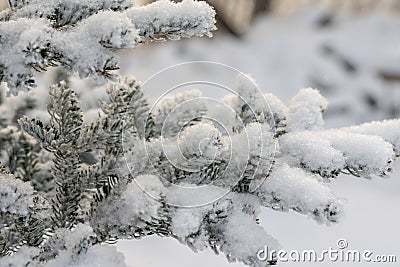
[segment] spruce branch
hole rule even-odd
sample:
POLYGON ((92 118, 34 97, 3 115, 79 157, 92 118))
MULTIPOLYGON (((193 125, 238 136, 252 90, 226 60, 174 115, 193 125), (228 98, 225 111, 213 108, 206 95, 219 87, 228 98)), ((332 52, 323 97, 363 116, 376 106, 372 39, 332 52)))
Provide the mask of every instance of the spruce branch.
POLYGON ((131 0, 99 0, 81 1, 53 0, 44 2, 40 0, 30 1, 12 1, 12 9, 2 13, 0 24, 0 31, 2 35, 0 39, 0 49, 4 52, 0 57, 0 81, 6 81, 9 89, 8 93, 15 95, 20 91, 26 91, 36 86, 33 76, 33 71, 44 71, 50 67, 60 65, 70 71, 78 73, 81 78, 91 77, 101 83, 106 79, 117 81, 118 75, 114 72, 119 69, 115 54, 116 50, 131 48, 143 43, 148 38, 156 38, 164 36, 174 40, 195 36, 212 35, 211 31, 215 30, 215 11, 206 3, 193 0, 186 0, 180 3, 175 3, 164 0, 142 7, 134 7, 131 0))

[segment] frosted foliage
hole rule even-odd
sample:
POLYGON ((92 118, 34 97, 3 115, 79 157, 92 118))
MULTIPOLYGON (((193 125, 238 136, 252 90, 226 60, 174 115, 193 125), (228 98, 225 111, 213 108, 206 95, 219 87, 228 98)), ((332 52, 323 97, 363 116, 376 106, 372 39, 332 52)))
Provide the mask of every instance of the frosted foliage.
MULTIPOLYGON (((232 99, 230 105, 239 116, 240 118, 240 124, 247 124, 251 122, 258 122, 263 123, 270 117, 271 111, 270 107, 264 96, 260 91, 258 87, 257 83, 251 75, 241 74, 243 75, 238 75, 235 90, 237 92, 238 96, 232 99)), ((269 123, 273 123, 273 121, 268 121, 269 123)))
POLYGON ((34 190, 29 182, 24 182, 20 180, 16 179, 12 175, 4 174, 0 174, 0 208, 1 212, 14 214, 19 215, 27 215, 29 211, 34 205, 33 198, 34 190))
POLYGON ((160 203, 151 197, 152 196, 160 196, 163 192, 164 188, 158 177, 154 176, 146 175, 148 176, 139 176, 135 178, 142 188, 139 187, 137 183, 134 182, 129 185, 126 190, 122 196, 122 200, 125 205, 122 209, 118 212, 123 220, 123 221, 135 219, 145 221, 150 221, 151 218, 156 216, 158 208, 160 207, 160 203))
POLYGON ((71 266, 78 267, 107 267, 111 266, 122 267, 126 267, 124 255, 116 250, 116 248, 108 245, 100 245, 90 246, 89 238, 93 233, 90 227, 86 225, 81 224, 76 226, 76 228, 71 231, 67 230, 58 230, 52 238, 57 235, 57 240, 52 249, 59 252, 58 256, 54 259, 44 262, 37 261, 37 258, 41 251, 37 248, 31 247, 23 247, 16 253, 11 256, 0 258, 0 266, 17 267, 24 266, 47 267, 67 267, 71 266))
POLYGON ((2 13, 1 17, 0 28, 2 35, 0 39, 0 81, 7 82, 10 94, 17 95, 19 91, 26 91, 35 86, 35 82, 33 78, 33 70, 43 71, 53 66, 61 65, 70 71, 78 73, 81 78, 91 77, 100 82, 106 79, 117 79, 118 64, 115 54, 116 50, 131 48, 149 39, 166 36, 171 39, 176 39, 207 35, 211 37, 211 31, 215 30, 215 10, 205 2, 186 0, 180 3, 174 3, 168 0, 158 1, 147 6, 135 7, 132 0, 101 0, 79 1, 53 0, 47 1, 35 0, 27 2, 19 8, 15 8, 2 13))
POLYGON ((308 130, 314 130, 321 129, 324 123, 322 113, 327 107, 328 103, 326 99, 321 96, 317 90, 311 88, 303 89, 291 100, 287 117, 287 127, 289 131, 308 130))
MULTIPOLYGON (((39 249, 34 247, 23 246, 18 252, 10 256, 0 258, 0 266, 9 267, 16 267, 27 266, 27 264, 31 262, 33 257, 37 256, 39 253, 39 249)), ((41 265, 36 265, 39 266, 41 265)))
POLYGON ((117 64, 116 59, 108 48, 116 49, 127 48, 133 48, 140 40, 137 31, 133 26, 129 19, 114 12, 108 11, 104 11, 90 17, 79 24, 73 30, 60 34, 55 34, 54 46, 57 51, 62 54, 64 63, 72 68, 73 71, 79 73, 81 78, 90 76, 95 79, 102 79, 107 68, 112 68, 117 64))
POLYGON ((261 261, 257 258, 257 253, 253 253, 265 248, 265 246, 272 250, 279 250, 279 243, 272 237, 267 234, 262 227, 256 224, 252 216, 244 213, 240 210, 236 208, 232 212, 222 230, 225 242, 221 247, 221 251, 228 255, 228 260, 234 260, 239 259, 246 264, 252 266, 265 266, 265 262, 261 261))
POLYGON ((223 124, 226 130, 231 133, 241 131, 244 126, 252 122, 266 123, 274 129, 272 130, 278 130, 278 128, 286 118, 287 114, 287 108, 280 99, 270 93, 262 94, 257 83, 251 75, 245 74, 239 74, 237 78, 235 89, 236 93, 234 94, 229 94, 223 97, 218 105, 210 109, 210 116, 223 124))
POLYGON ((339 171, 345 167, 345 157, 340 150, 338 150, 332 147, 330 142, 324 138, 313 132, 294 132, 283 135, 279 140, 280 146, 280 157, 286 161, 290 166, 297 167, 302 167, 312 172, 316 172, 326 177, 337 175, 339 171))
POLYGON ((96 41, 100 43, 106 47, 111 47, 115 49, 126 48, 133 48, 133 46, 140 41, 140 38, 137 31, 132 24, 132 23, 127 17, 119 15, 114 12, 110 11, 102 11, 85 20, 81 23, 74 29, 77 33, 81 35, 81 39, 93 38, 93 41, 91 43, 96 41))
MULTIPOLYGON (((32 71, 29 65, 32 64, 37 64, 39 67, 49 63, 48 58, 44 59, 40 53, 41 48, 49 45, 51 36, 49 36, 50 28, 46 25, 44 20, 34 20, 22 19, 17 21, 0 22, 0 31, 2 35, 0 39, 0 45, 2 53, 0 55, 0 78, 3 80, 7 80, 8 84, 11 89, 11 93, 15 94, 20 90, 26 90, 26 88, 32 84, 32 71)), ((51 58, 51 54, 47 56, 51 58)))
POLYGON ((202 158, 207 161, 213 160, 221 155, 221 150, 220 152, 222 146, 221 142, 222 136, 221 132, 217 129, 211 124, 207 123, 200 123, 196 125, 186 129, 178 139, 178 146, 183 157, 188 158, 202 158))
POLYGON ((242 194, 232 193, 213 204, 202 207, 188 209, 182 208, 176 210, 172 220, 171 230, 183 244, 187 244, 195 251, 202 250, 209 245, 209 239, 214 240, 219 247, 220 251, 227 255, 228 261, 240 261, 252 266, 261 266, 255 255, 254 251, 257 251, 267 245, 272 249, 277 249, 279 245, 277 241, 266 233, 255 221, 255 219, 259 211, 259 202, 256 196, 246 196, 242 194))
POLYGON ((43 267, 66 267, 70 266, 79 267, 107 267, 111 266, 122 267, 127 267, 124 255, 120 252, 118 252, 116 248, 108 245, 97 245, 89 247, 84 247, 89 245, 87 244, 81 244, 82 237, 86 237, 84 232, 80 232, 79 229, 75 229, 72 233, 77 232, 71 235, 74 239, 67 240, 66 244, 66 249, 62 251, 58 257, 54 260, 50 261, 43 265, 43 267), (79 248, 80 245, 83 250, 77 257, 75 249, 79 248), (77 234, 83 234, 81 236, 77 234))
MULTIPOLYGON (((278 150, 278 144, 274 139, 269 126, 252 123, 247 126, 244 129, 241 133, 232 138, 232 165, 237 168, 235 175, 252 179, 263 181, 262 178, 267 177, 272 167, 275 158, 275 154, 278 150), (250 173, 250 177, 246 177, 249 175, 250 173)), ((226 178, 232 178, 229 174, 226 178)), ((257 185, 256 181, 253 182, 257 185)))
POLYGON ((230 94, 223 97, 220 101, 221 102, 214 107, 210 107, 208 114, 211 118, 213 118, 217 121, 222 125, 228 125, 232 127, 224 127, 232 135, 236 130, 242 123, 241 118, 237 114, 237 107, 239 107, 240 99, 237 95, 230 94))
POLYGON ((204 217, 207 211, 205 208, 199 207, 201 208, 195 208, 187 209, 183 208, 176 210, 173 217, 171 227, 172 232, 176 235, 179 240, 184 240, 193 234, 197 233, 201 228, 203 224, 204 217))
MULTIPOLYGON (((257 260, 257 252, 262 248, 279 249, 279 243, 259 225, 258 217, 262 208, 271 208, 278 211, 294 211, 326 225, 339 222, 343 215, 342 201, 331 191, 330 182, 341 173, 368 178, 388 175, 391 170, 391 164, 399 153, 400 120, 384 121, 337 129, 324 129, 322 116, 328 102, 314 89, 303 89, 286 105, 274 95, 262 93, 251 76, 241 75, 232 94, 222 98, 217 105, 210 106, 199 90, 191 90, 164 97, 152 107, 147 100, 139 82, 133 77, 125 78, 111 85, 107 93, 109 99, 102 101, 100 115, 87 125, 83 123, 83 112, 80 108, 77 95, 63 83, 51 88, 48 123, 26 117, 19 120, 23 133, 17 126, 5 126, 0 129, 0 144, 8 147, 0 152, 5 164, 10 150, 6 139, 18 140, 25 134, 32 137, 23 144, 40 145, 33 155, 39 175, 56 182, 53 189, 35 191, 30 185, 6 173, 8 166, 0 171, 0 218, 6 227, 0 229, 2 235, 11 229, 21 229, 17 222, 29 222, 30 227, 17 235, 16 243, 5 235, 6 243, 0 262, 18 266, 30 259, 36 266, 56 267, 79 266, 125 266, 123 255, 103 243, 126 238, 141 238, 151 235, 174 238, 194 251, 211 249, 216 253, 223 253, 231 263, 237 261, 252 266, 266 266, 274 263, 257 260), (18 246, 24 248, 12 256, 4 256, 7 252, 17 250, 18 246), (39 250, 31 250, 23 243, 35 245, 39 250), (50 208, 38 196, 48 199, 50 208)), ((92 51, 105 49, 108 45, 116 47, 129 45, 131 38, 139 38, 140 30, 129 32, 131 22, 108 11, 101 11, 68 30, 68 35, 98 40, 92 51), (97 32, 96 23, 100 25, 105 17, 116 20, 97 32)), ((2 118, 10 124, 18 112, 17 106, 27 102, 22 93, 19 100, 5 102, 10 109, 2 118)), ((79 61, 79 52, 71 54, 76 57, 71 67, 79 67, 84 73, 86 61, 79 61)), ((88 65, 95 65, 106 59, 100 56, 88 65)), ((31 158, 14 153, 23 162, 31 158)), ((65 49, 72 49, 72 44, 60 44, 65 49)), ((81 49, 90 49, 84 43, 81 49)), ((160 1, 160 6, 170 4, 160 1)))
POLYGON ((341 203, 333 194, 328 186, 320 182, 316 176, 308 174, 303 170, 299 168, 293 168, 284 163, 279 162, 270 175, 257 192, 267 206, 271 206, 272 208, 285 210, 294 208, 301 213, 309 214, 316 220, 321 222, 338 221, 342 212, 341 203))
POLYGON ((358 126, 354 126, 345 128, 342 129, 345 131, 362 134, 373 135, 382 137, 385 140, 393 145, 397 156, 400 156, 400 120, 385 120, 381 122, 376 121, 362 124, 358 126))
POLYGON ((107 267, 109 266, 126 267, 125 260, 123 253, 117 252, 116 248, 108 245, 100 245, 90 246, 90 242, 89 239, 93 234, 91 227, 81 224, 71 231, 67 231, 59 234, 64 240, 63 248, 57 258, 46 263, 42 267, 65 267, 69 266, 84 267, 107 267))
POLYGON ((386 123, 391 127, 386 128, 390 133, 376 130, 368 132, 362 130, 364 126, 357 126, 335 130, 331 130, 308 132, 294 132, 283 135, 280 139, 280 143, 281 147, 280 156, 286 160, 289 165, 305 168, 312 172, 317 173, 324 177, 337 176, 343 168, 353 172, 353 174, 360 175, 366 177, 373 175, 383 175, 390 171, 390 164, 394 159, 395 155, 393 150, 396 149, 397 139, 390 132, 391 128, 396 125, 395 120, 390 123, 386 123), (379 136, 371 136, 356 133, 375 134, 379 136), (387 142, 380 135, 380 134, 387 136, 387 142))
POLYGON ((82 224, 78 224, 76 228, 71 231, 64 229, 58 230, 55 234, 61 242, 63 248, 59 253, 58 257, 53 260, 49 261, 44 265, 47 267, 54 267, 75 266, 75 262, 76 263, 80 262, 81 258, 84 257, 88 247, 89 247, 89 239, 93 232, 90 226, 82 224))
MULTIPOLYGON (((315 89, 303 89, 292 100, 289 107, 272 94, 260 94, 254 81, 241 76, 236 86, 237 95, 232 94, 224 97, 222 103, 210 108, 203 102, 199 91, 187 91, 165 99, 150 113, 155 122, 156 136, 148 140, 128 142, 128 155, 131 171, 147 186, 147 178, 159 186, 146 190, 153 197, 166 202, 177 204, 170 212, 170 231, 173 236, 196 251, 210 247, 225 254, 230 261, 240 261, 252 266, 261 266, 254 253, 266 244, 272 247, 278 247, 277 242, 264 231, 255 221, 261 205, 283 211, 292 210, 307 215, 319 223, 329 224, 339 222, 343 214, 342 201, 330 190, 328 178, 336 177, 343 172, 364 177, 386 175, 394 158, 393 145, 378 136, 352 133, 346 129, 328 130, 323 129, 322 113, 327 107, 327 102, 315 89), (217 200, 211 204, 187 209, 191 204, 203 201, 207 196, 217 200), (218 123, 211 123, 206 119, 198 119, 196 114, 204 114, 206 118, 219 114, 218 123), (195 188, 197 191, 186 191, 173 184, 195 188), (164 134, 159 128, 170 129, 164 134), (360 146, 366 140, 370 146, 360 146), (196 187, 206 183, 207 187, 196 187)), ((138 199, 138 194, 129 200, 147 204, 151 213, 162 210, 162 205, 157 207, 138 199)), ((125 205, 135 212, 127 217, 133 217, 143 212, 141 206, 125 205)), ((149 221, 149 217, 143 213, 139 215, 149 221)), ((390 142, 397 142, 394 137, 389 136, 390 142)), ((121 208, 122 214, 130 214, 121 208)))
POLYGON ((181 93, 178 93, 172 97, 164 98, 153 108, 155 117, 155 126, 157 133, 165 137, 175 136, 179 132, 186 126, 190 125, 191 121, 197 119, 203 115, 206 109, 205 102, 200 91, 195 89, 191 89, 181 93))
POLYGON ((383 175, 390 170, 389 164, 393 161, 395 156, 392 145, 379 136, 369 136, 341 131, 329 130, 321 134, 321 137, 329 141, 333 147, 341 151, 345 157, 347 166, 364 176, 377 175, 383 175))
POLYGON ((286 118, 286 114, 288 113, 288 109, 280 99, 274 95, 269 93, 265 93, 264 96, 265 99, 268 104, 270 110, 269 110, 274 116, 275 123, 279 123, 280 122, 286 118))
POLYGON ((175 169, 182 170, 190 173, 178 173, 172 177, 172 181, 176 180, 179 184, 183 184, 187 185, 199 183, 205 183, 204 179, 208 178, 204 175, 203 170, 218 159, 223 155, 224 144, 221 139, 221 133, 210 124, 201 124, 189 127, 178 137, 178 140, 172 138, 163 142, 163 150, 170 164, 173 164, 175 169))
POLYGON ((143 143, 145 142, 135 140, 137 142, 130 142, 130 146, 127 148, 130 150, 125 153, 125 158, 129 168, 130 172, 136 175, 138 175, 142 173, 151 172, 152 168, 150 162, 151 159, 154 158, 159 157, 161 153, 160 144, 159 146, 157 141, 153 141, 152 144, 147 145, 143 143))
POLYGON ((48 18, 53 15, 59 10, 63 10, 56 21, 56 26, 62 26, 71 23, 75 23, 101 10, 113 9, 114 10, 123 10, 133 6, 133 1, 129 0, 87 0, 83 1, 75 0, 49 0, 45 2, 38 0, 31 0, 28 5, 26 5, 21 8, 16 10, 11 19, 25 18, 44 17, 48 18))
POLYGON ((108 235, 112 236, 116 236, 120 238, 126 238, 133 234, 136 230, 140 231, 140 229, 146 226, 146 224, 156 218, 161 204, 157 199, 164 193, 164 188, 158 177, 151 175, 137 176, 134 181, 128 185, 121 196, 112 203, 105 203, 98 208, 97 217, 93 219, 96 226, 97 230, 102 231, 106 230, 108 235), (126 233, 120 233, 121 229, 125 229, 126 233), (110 216, 100 216, 106 214, 110 216))
POLYGON ((190 0, 184 0, 179 3, 175 3, 165 0, 160 0, 144 7, 128 9, 127 13, 128 17, 132 20, 136 28, 139 29, 141 35, 148 36, 153 36, 156 34, 165 35, 171 39, 178 39, 181 37, 189 37, 206 35, 210 37, 212 36, 211 31, 215 30, 215 11, 211 8, 203 1, 198 2, 190 0))
MULTIPOLYGON (((96 245, 89 248, 85 255, 82 256, 79 260, 74 263, 74 267, 111 267, 109 266, 116 267, 129 267, 125 262, 125 256, 120 252, 118 252, 116 247, 108 245, 96 245)), ((56 266, 59 267, 68 267, 66 266, 56 266)))

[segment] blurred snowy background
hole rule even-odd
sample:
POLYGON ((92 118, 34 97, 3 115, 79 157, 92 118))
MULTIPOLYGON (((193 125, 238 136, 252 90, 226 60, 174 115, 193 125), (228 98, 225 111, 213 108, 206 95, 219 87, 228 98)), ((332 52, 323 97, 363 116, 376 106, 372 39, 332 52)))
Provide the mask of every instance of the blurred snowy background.
MULTIPOLYGON (((271 92, 287 103, 298 90, 305 87, 315 87, 328 99, 330 106, 326 113, 326 127, 345 126, 367 121, 389 118, 398 118, 400 114, 400 0, 300 0, 227 0, 213 0, 219 15, 219 29, 213 38, 195 38, 177 42, 155 43, 120 53, 121 74, 133 74, 142 82, 155 73, 172 65, 195 60, 206 60, 224 63, 251 75, 256 79, 264 92, 271 92)), ((387 179, 376 178, 371 180, 360 179, 343 175, 331 183, 335 193, 344 199, 346 216, 341 223, 329 227, 318 224, 306 217, 293 212, 282 213, 264 209, 260 218, 262 226, 280 241, 282 246, 288 251, 293 250, 313 249, 318 252, 331 247, 336 248, 336 241, 343 237, 349 242, 349 249, 370 250, 375 254, 396 255, 400 261, 400 212, 400 164, 396 163, 393 174, 387 179)), ((213 255, 211 251, 195 254, 175 240, 152 237, 141 240, 120 241, 116 247, 126 255, 128 265, 145 267, 150 266, 244 266, 240 264, 228 264, 224 258, 213 255)), ((38 88, 17 98, 2 99, 10 106, 18 106, 22 98, 33 98, 39 108, 31 111, 31 116, 45 117, 46 94, 48 86, 58 80, 65 78, 64 74, 55 69, 40 76, 38 88)), ((104 87, 95 85, 91 80, 72 78, 68 81, 78 92, 87 111, 85 115, 88 120, 97 114, 97 99, 105 97, 104 87)), ((207 70, 196 69, 178 74, 195 79, 201 75, 207 75, 207 70)), ((362 266, 363 263, 326 263, 322 266, 362 266)), ((307 266, 321 263, 280 263, 279 266, 307 266)), ((371 263, 367 266, 397 266, 398 263, 378 264, 371 263)), ((2 116, 13 116, 8 109, 2 108, 2 116)))

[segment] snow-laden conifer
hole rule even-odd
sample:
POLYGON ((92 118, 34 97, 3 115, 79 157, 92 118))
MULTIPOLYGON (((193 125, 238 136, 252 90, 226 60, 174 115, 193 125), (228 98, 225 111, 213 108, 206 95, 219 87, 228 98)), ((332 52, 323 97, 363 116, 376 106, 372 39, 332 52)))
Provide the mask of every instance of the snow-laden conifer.
MULTIPOLYGON (((121 255, 105 244, 128 238, 141 238, 151 235, 174 238, 196 251, 211 249, 216 253, 224 253, 229 261, 239 261, 251 266, 264 266, 265 262, 258 260, 257 251, 267 246, 272 249, 280 249, 278 241, 257 223, 262 206, 281 211, 294 211, 327 225, 339 222, 343 215, 343 203, 330 188, 330 180, 342 173, 368 178, 388 175, 391 170, 391 164, 398 155, 400 122, 396 120, 369 123, 345 128, 324 129, 322 116, 328 102, 314 89, 303 89, 286 105, 274 95, 257 93, 253 88, 254 80, 241 80, 237 84, 236 93, 223 97, 222 102, 236 111, 236 117, 223 112, 223 105, 210 106, 202 99, 200 91, 183 92, 163 101, 153 109, 141 88, 141 84, 133 77, 123 77, 119 83, 112 83, 107 91, 109 99, 99 103, 102 111, 92 122, 84 123, 79 100, 73 90, 63 83, 51 87, 48 108, 49 118, 45 121, 23 117, 19 121, 22 130, 9 126, 1 132, 12 132, 16 143, 25 142, 38 147, 35 153, 37 171, 29 176, 7 161, 1 179, 3 194, 1 219, 6 227, 2 229, 2 256, 0 263, 15 265, 28 262, 33 266, 79 266, 103 259, 103 264, 124 266, 121 255), (16 216, 34 227, 22 228, 14 221, 16 216), (54 183, 52 187, 37 186, 46 182, 42 177, 49 177, 54 183), (260 95, 265 99, 266 107, 256 97, 260 95), (191 105, 183 105, 188 101, 196 101, 191 105), (163 123, 168 124, 163 135, 163 123), (219 120, 209 120, 213 116, 219 120)), ((14 154, 23 162, 28 155, 14 154)), ((9 147, 9 139, 4 141, 4 148, 9 147)))
POLYGON ((166 38, 175 40, 195 36, 212 36, 212 31, 216 29, 215 24, 215 10, 203 1, 185 0, 179 3, 164 0, 142 7, 136 7, 132 0, 91 0, 87 1, 53 0, 48 1, 36 0, 29 1, 17 0, 11 0, 11 8, 0 12, 0 30, 1 34, 0 43, 0 81, 7 82, 9 93, 16 95, 20 91, 26 91, 35 86, 34 71, 44 71, 50 67, 60 65, 70 72, 79 74, 81 78, 90 77, 100 82, 106 79, 117 79, 115 72, 119 67, 115 51, 122 49, 133 48, 139 44, 153 39, 162 40, 166 38))

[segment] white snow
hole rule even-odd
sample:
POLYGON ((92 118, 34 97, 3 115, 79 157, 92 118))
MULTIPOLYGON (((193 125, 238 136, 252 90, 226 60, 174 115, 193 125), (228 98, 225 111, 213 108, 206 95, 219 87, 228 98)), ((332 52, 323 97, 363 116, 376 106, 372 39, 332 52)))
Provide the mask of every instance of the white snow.
POLYGON ((292 99, 288 107, 287 124, 288 131, 309 130, 315 130, 322 129, 324 122, 322 115, 322 112, 327 108, 328 104, 327 100, 321 96, 317 90, 311 88, 307 88, 299 91, 292 99))
POLYGON ((328 186, 322 183, 317 176, 311 175, 299 168, 290 167, 284 163, 276 163, 278 164, 274 169, 271 174, 262 185, 257 192, 258 195, 264 203, 264 205, 277 209, 287 210, 293 207, 297 212, 308 214, 319 222, 328 223, 331 221, 336 222, 341 218, 343 210, 341 201, 333 194, 328 186))
POLYGON ((201 36, 205 35, 211 37, 212 35, 211 31, 215 30, 215 10, 203 1, 184 0, 178 3, 174 3, 166 0, 161 0, 142 7, 132 8, 126 12, 127 16, 131 19, 135 26, 139 30, 141 34, 147 37, 151 37, 158 34, 165 35, 169 38, 175 40, 184 37, 201 36))
POLYGON ((287 133, 279 138, 280 148, 280 153, 279 157, 286 161, 290 166, 297 167, 303 166, 310 171, 319 173, 327 177, 334 176, 337 172, 345 167, 345 158, 343 154, 340 150, 333 148, 330 142, 324 138, 322 138, 315 133, 304 131, 287 133))
POLYGON ((0 208, 1 212, 13 214, 18 215, 27 215, 32 207, 34 206, 34 202, 33 198, 34 190, 30 183, 15 178, 14 176, 5 174, 0 174, 0 208))
MULTIPOLYGON (((315 78, 325 83, 328 89, 320 88, 331 104, 327 114, 330 118, 327 126, 346 125, 389 116, 385 107, 398 104, 399 95, 394 92, 398 86, 384 83, 376 74, 378 68, 393 70, 398 69, 398 56, 396 47, 400 42, 398 35, 398 18, 380 15, 356 16, 352 18, 340 17, 334 27, 325 30, 317 29, 312 24, 309 11, 286 18, 271 17, 260 20, 250 34, 239 41, 224 36, 207 43, 202 40, 189 41, 182 45, 176 44, 160 46, 152 50, 143 49, 134 54, 134 60, 126 59, 132 67, 129 71, 137 73, 144 79, 153 71, 161 69, 165 65, 191 59, 211 59, 231 64, 252 74, 256 77, 264 92, 273 92, 285 99, 304 86, 314 86, 315 78), (354 62, 360 70, 356 77, 345 73, 335 59, 322 55, 320 46, 327 43, 354 62), (378 110, 373 110, 363 101, 364 93, 371 93, 378 98, 378 110), (329 110, 340 111, 343 107, 344 113, 335 114, 329 110)), ((263 186, 265 201, 273 202, 272 196, 267 194, 274 190, 278 191, 279 204, 277 208, 300 207, 300 211, 312 211, 317 220, 322 220, 328 204, 331 211, 342 212, 341 204, 328 188, 314 176, 310 176, 296 167, 300 164, 304 164, 312 171, 330 171, 339 169, 345 164, 355 168, 371 165, 364 174, 380 174, 387 171, 388 163, 394 156, 390 143, 395 147, 397 155, 400 146, 398 121, 375 122, 333 131, 304 132, 299 130, 322 130, 321 110, 326 108, 326 101, 313 90, 308 89, 295 97, 288 110, 279 99, 274 99, 272 95, 264 94, 272 110, 279 114, 291 114, 288 124, 296 131, 280 137, 280 156, 291 165, 282 165, 268 178, 263 186), (313 100, 311 107, 304 103, 303 99, 313 100), (370 134, 383 137, 367 137, 363 134, 370 134), (291 190, 296 184, 301 190, 291 190), (361 134, 365 141, 360 141, 361 134)), ((237 243, 247 236, 255 239, 264 234, 245 233, 247 223, 247 217, 231 223, 243 236, 234 236, 233 227, 227 230, 226 236, 237 243)), ((196 216, 194 220, 186 223, 190 231, 184 232, 182 226, 176 226, 176 230, 183 236, 195 231, 201 216, 196 216)), ((245 256, 252 248, 236 246, 226 248, 236 255, 245 256)), ((138 196, 127 193, 126 198, 140 203, 131 210, 143 212, 143 200, 137 201, 138 196)), ((282 221, 293 231, 293 223, 298 216, 289 214, 282 221)), ((338 189, 347 189, 347 196, 353 201, 351 190, 345 181, 338 189)), ((358 214, 363 211, 353 205, 344 207, 358 214)), ((375 202, 386 206, 385 194, 375 202)), ((393 184, 386 184, 387 188, 377 188, 385 193, 393 184)), ((373 216, 369 215, 363 223, 368 225, 373 216)), ((307 227, 299 226, 299 231, 310 232, 307 227)), ((330 220, 338 220, 337 214, 332 214, 330 220)), ((390 201, 394 203, 399 200, 394 196, 390 201)), ((275 219, 267 217, 268 225, 275 219)), ((361 188, 367 186, 358 180, 361 188)), ((365 200, 365 194, 356 196, 365 200)), ((369 242, 365 236, 358 239, 369 242)), ((227 123, 231 125, 233 120, 227 119, 227 123)), ((324 228, 324 233, 331 231, 324 228)), ((352 186, 357 189, 359 184, 352 186)), ((190 217, 189 213, 182 216, 190 217)), ((160 178, 154 177, 155 182, 160 178)))

